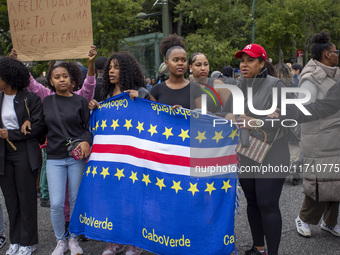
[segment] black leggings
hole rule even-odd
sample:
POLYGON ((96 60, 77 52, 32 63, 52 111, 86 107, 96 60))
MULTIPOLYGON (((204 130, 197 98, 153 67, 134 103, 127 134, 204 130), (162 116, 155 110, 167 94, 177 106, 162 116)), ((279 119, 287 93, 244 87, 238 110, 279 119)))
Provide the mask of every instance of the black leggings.
MULTIPOLYGON (((247 201, 247 214, 253 240, 254 246, 264 246, 264 237, 266 237, 267 247, 269 255, 274 255, 278 253, 282 229, 282 220, 279 205, 279 201, 286 174, 279 173, 277 176, 273 175, 268 178, 268 176, 258 173, 254 174, 239 175, 240 179, 239 180, 247 201)), ((289 165, 289 154, 288 143, 277 141, 273 146, 264 161, 262 165, 267 165, 276 166, 281 165, 288 167, 289 165)), ((246 166, 261 165, 239 154, 239 164, 242 166, 246 166)))

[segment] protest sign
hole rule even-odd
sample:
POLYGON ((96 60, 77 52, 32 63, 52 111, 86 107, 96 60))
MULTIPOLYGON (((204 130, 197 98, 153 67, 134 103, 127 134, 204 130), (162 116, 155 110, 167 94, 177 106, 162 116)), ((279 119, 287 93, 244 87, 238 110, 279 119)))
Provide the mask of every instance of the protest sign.
POLYGON ((86 58, 91 45, 93 45, 91 7, 91 0, 7 0, 8 14, 12 39, 13 47, 17 52, 19 60, 24 61, 54 60, 61 59, 69 59, 86 58))

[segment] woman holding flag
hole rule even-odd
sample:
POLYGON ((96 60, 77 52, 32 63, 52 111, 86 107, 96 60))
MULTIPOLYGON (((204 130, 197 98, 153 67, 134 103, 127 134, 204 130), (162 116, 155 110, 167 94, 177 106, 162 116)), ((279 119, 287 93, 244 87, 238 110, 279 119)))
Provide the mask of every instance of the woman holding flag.
MULTIPOLYGON (((135 59, 130 53, 126 52, 116 52, 109 58, 104 69, 104 74, 101 95, 102 98, 109 98, 115 96, 124 92, 129 92, 131 98, 138 97, 144 98, 148 98, 149 96, 144 80, 144 77, 138 63, 135 59)), ((124 245, 115 243, 109 243, 102 254, 103 255, 113 255, 122 252, 124 249, 124 245)), ((138 255, 142 253, 142 249, 134 246, 130 245, 126 251, 126 255, 138 255)), ((100 107, 99 103, 94 99, 92 99, 88 106, 90 110, 100 107)))

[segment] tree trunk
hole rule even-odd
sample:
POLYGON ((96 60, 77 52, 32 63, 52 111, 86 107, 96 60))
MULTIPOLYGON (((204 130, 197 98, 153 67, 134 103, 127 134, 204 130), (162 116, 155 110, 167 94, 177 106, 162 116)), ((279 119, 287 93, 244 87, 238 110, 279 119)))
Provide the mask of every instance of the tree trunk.
POLYGON ((281 43, 281 41, 279 41, 279 63, 283 63, 283 53, 281 43))

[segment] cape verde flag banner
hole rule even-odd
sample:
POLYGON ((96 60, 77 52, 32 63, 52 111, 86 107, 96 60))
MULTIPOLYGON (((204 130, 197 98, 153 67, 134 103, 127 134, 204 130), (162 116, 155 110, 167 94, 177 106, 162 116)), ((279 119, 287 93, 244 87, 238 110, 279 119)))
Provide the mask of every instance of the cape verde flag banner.
POLYGON ((217 118, 180 108, 171 111, 171 106, 137 98, 132 101, 126 92, 102 102, 101 107, 92 113, 91 122, 94 138, 91 154, 85 170, 70 224, 70 231, 78 235, 83 234, 92 239, 121 244, 131 244, 157 254, 231 254, 234 249, 234 221, 237 177, 236 172, 225 174, 228 169, 236 170, 236 161, 235 148, 238 141, 237 132, 228 125, 217 125, 213 128, 213 120, 217 118))

